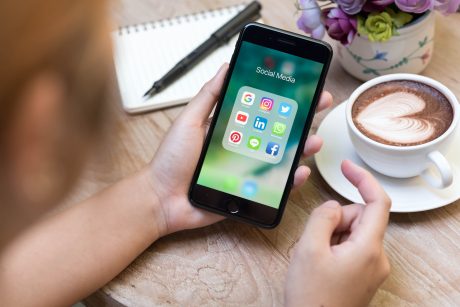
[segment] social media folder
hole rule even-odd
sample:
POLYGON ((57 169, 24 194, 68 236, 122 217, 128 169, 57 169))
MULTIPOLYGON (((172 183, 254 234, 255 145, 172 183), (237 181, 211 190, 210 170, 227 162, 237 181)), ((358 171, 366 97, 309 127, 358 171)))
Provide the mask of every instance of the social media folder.
POLYGON ((239 89, 225 133, 222 142, 224 148, 232 152, 270 163, 275 164, 280 162, 283 156, 298 107, 297 102, 289 98, 280 96, 269 92, 247 86, 244 86, 239 89))

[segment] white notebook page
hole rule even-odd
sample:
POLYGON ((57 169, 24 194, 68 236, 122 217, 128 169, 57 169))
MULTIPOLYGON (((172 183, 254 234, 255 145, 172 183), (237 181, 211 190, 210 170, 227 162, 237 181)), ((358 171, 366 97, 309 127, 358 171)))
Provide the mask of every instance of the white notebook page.
POLYGON ((143 98, 144 93, 151 87, 154 81, 160 78, 180 60, 208 38, 214 32, 246 6, 241 5, 179 17, 171 19, 122 28, 113 33, 115 66, 118 83, 124 109, 130 113, 135 113, 185 103, 198 92, 202 85, 214 75, 223 62, 229 62, 237 39, 237 35, 228 43, 213 52, 186 74, 159 93, 148 99, 143 98))

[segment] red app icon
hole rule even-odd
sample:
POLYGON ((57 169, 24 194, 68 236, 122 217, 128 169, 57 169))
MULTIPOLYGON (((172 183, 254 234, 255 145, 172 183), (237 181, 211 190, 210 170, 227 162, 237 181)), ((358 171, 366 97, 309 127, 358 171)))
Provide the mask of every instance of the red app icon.
POLYGON ((249 116, 249 114, 245 112, 241 111, 238 111, 235 118, 235 122, 240 124, 245 125, 247 123, 249 116))
POLYGON ((240 144, 242 140, 243 134, 241 132, 232 130, 230 133, 229 138, 229 142, 235 144, 240 144))

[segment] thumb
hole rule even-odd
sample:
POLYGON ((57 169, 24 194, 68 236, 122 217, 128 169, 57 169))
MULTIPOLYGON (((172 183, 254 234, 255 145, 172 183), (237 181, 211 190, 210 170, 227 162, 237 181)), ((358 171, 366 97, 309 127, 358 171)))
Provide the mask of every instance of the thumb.
POLYGON ((334 201, 329 201, 314 209, 309 219, 304 232, 299 242, 300 249, 305 249, 316 252, 330 249, 332 236, 334 232, 339 225, 342 218, 342 209, 338 202, 334 201))
POLYGON ((216 75, 203 86, 198 93, 190 102, 184 110, 182 116, 200 125, 204 123, 208 118, 218 98, 222 88, 228 68, 228 64, 224 63, 220 68, 216 75))

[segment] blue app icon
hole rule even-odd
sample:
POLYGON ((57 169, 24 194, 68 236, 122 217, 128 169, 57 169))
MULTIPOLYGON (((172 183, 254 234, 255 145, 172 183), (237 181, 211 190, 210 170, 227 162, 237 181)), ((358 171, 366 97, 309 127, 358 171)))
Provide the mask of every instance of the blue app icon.
POLYGON ((284 102, 281 102, 278 109, 278 114, 282 116, 289 116, 291 112, 292 108, 293 107, 289 104, 284 102))
POLYGON ((274 157, 278 155, 280 149, 280 145, 277 143, 273 142, 269 142, 267 145, 266 149, 266 153, 274 157))
POLYGON ((253 181, 248 180, 244 182, 242 188, 242 194, 247 197, 251 197, 255 195, 257 191, 257 184, 253 181))
POLYGON ((268 122, 266 118, 258 116, 257 115, 254 121, 253 127, 256 129, 261 130, 265 130, 268 122))

